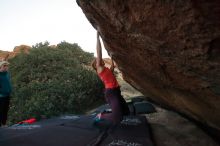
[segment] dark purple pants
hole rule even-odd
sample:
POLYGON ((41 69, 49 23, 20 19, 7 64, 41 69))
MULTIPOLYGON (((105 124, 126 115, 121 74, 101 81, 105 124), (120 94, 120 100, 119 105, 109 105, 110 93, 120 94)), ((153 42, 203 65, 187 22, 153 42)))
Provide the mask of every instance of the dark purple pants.
POLYGON ((124 115, 129 115, 130 113, 129 109, 126 102, 122 96, 121 94, 120 87, 116 87, 118 88, 106 89, 105 90, 105 98, 107 102, 110 106, 112 110, 112 112, 107 114, 103 114, 101 118, 104 119, 106 119, 112 121, 113 123, 117 123, 121 121, 122 120, 124 115))
POLYGON ((1 96, 0 101, 0 126, 3 125, 5 125, 7 120, 7 118, 9 107, 10 98, 8 97, 6 97, 2 98, 1 96))

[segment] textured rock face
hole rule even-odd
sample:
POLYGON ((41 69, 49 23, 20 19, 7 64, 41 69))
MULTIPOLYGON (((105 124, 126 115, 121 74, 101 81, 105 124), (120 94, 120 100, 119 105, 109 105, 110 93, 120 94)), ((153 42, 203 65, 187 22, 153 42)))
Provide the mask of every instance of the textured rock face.
POLYGON ((87 18, 95 28, 98 28, 108 53, 112 54, 113 58, 117 63, 125 79, 145 95, 150 95, 148 98, 162 105, 173 109, 217 130, 220 130, 220 2, 216 0, 127 0, 78 0, 77 3, 81 7, 87 18))
POLYGON ((13 51, 15 54, 16 57, 16 54, 23 52, 25 53, 29 53, 29 52, 31 48, 30 46, 24 45, 19 45, 21 46, 16 46, 13 51))
POLYGON ((31 47, 26 45, 19 45, 21 46, 16 46, 12 52, 6 51, 1 51, 0 49, 0 60, 2 60, 6 59, 6 60, 10 58, 14 57, 18 54, 22 52, 27 53, 28 53, 31 47))

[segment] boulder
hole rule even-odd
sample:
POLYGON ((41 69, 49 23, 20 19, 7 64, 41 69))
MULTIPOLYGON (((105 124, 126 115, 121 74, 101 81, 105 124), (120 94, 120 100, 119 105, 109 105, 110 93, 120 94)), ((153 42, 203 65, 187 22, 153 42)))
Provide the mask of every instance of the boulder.
POLYGON ((115 0, 107 1, 103 0, 97 1, 93 0, 76 0, 93 27, 99 30, 101 36, 105 47, 108 53, 112 55, 120 70, 123 74, 124 79, 141 92, 149 99, 160 105, 176 111, 208 127, 214 131, 215 135, 220 135, 220 55, 220 4, 218 0, 183 0, 115 0))

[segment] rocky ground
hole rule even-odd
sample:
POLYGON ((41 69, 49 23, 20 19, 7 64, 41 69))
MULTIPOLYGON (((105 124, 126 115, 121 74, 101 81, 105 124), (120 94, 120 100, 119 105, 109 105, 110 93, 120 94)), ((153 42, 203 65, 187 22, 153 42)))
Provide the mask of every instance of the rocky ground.
MULTIPOLYGON (((147 119, 151 126, 153 138, 155 142, 154 142, 156 146, 220 146, 213 139, 202 130, 198 127, 192 122, 184 118, 175 112, 169 111, 160 107, 156 105, 154 105, 157 111, 157 112, 145 115, 147 119)), ((119 84, 121 85, 122 95, 123 95, 125 99, 130 99, 131 97, 143 95, 141 93, 136 90, 131 86, 123 80, 119 72, 118 73, 117 71, 119 84)))

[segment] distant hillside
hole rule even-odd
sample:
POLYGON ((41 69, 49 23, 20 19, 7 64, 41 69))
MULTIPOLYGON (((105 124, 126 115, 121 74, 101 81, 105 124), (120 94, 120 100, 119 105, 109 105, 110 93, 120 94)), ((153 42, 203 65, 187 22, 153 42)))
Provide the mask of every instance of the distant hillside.
POLYGON ((8 56, 8 58, 11 58, 15 56, 19 53, 24 52, 24 53, 28 53, 31 47, 26 45, 19 45, 21 46, 16 46, 12 52, 8 51, 4 51, 0 50, 0 60, 2 60, 6 57, 8 56))

